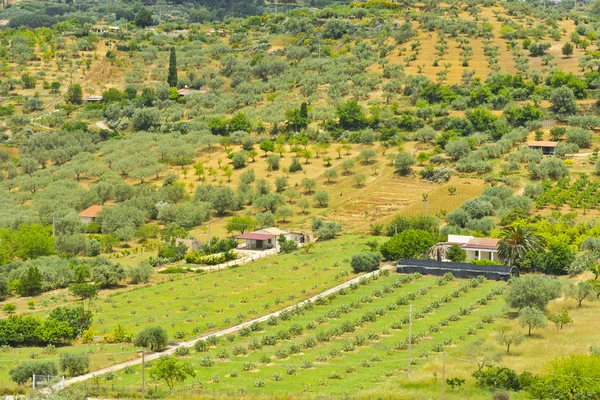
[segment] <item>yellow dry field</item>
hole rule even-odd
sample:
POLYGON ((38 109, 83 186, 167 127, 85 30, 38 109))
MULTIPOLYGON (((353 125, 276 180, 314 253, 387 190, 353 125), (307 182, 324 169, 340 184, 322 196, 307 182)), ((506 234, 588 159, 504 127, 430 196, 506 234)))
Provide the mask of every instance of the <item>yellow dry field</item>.
MULTIPOLYGON (((438 55, 435 46, 438 42, 438 33, 424 30, 417 23, 413 23, 413 28, 418 29, 418 36, 421 46, 417 59, 406 66, 404 59, 407 55, 412 54, 410 47, 412 41, 398 47, 406 47, 406 51, 400 56, 397 51, 393 51, 388 57, 391 64, 399 64, 404 66, 407 74, 415 75, 420 73, 437 82, 437 72, 444 70, 444 64, 451 64, 447 71, 447 79, 446 84, 452 84, 460 82, 463 70, 476 70, 475 76, 484 80, 492 72, 488 64, 488 57, 484 56, 483 39, 471 39, 469 44, 472 48, 473 54, 467 67, 462 66, 460 54, 459 43, 451 37, 447 37, 448 45, 447 53, 441 58, 437 67, 432 66, 438 55)), ((481 7, 481 20, 486 19, 494 26, 494 36, 491 40, 491 44, 498 47, 500 72, 516 73, 514 56, 507 47, 507 41, 501 37, 499 31, 502 25, 494 14, 495 10, 503 19, 510 19, 519 24, 525 25, 525 21, 509 16, 502 7, 481 7)), ((554 61, 558 64, 558 68, 566 72, 579 72, 578 65, 578 59, 586 53, 582 48, 574 48, 574 54, 569 58, 564 57, 561 52, 563 43, 570 40, 570 34, 576 29, 573 20, 563 20, 558 22, 559 29, 565 28, 567 32, 560 41, 556 41, 551 38, 544 38, 542 41, 552 43, 548 53, 554 56, 554 61)), ((542 65, 542 57, 528 57, 530 67, 530 71, 541 71, 549 67, 542 65)), ((464 12, 459 15, 460 19, 472 21, 473 17, 469 13, 464 12)), ((525 54, 529 54, 528 50, 524 50, 525 54)), ((404 21, 399 19, 399 24, 404 21)))

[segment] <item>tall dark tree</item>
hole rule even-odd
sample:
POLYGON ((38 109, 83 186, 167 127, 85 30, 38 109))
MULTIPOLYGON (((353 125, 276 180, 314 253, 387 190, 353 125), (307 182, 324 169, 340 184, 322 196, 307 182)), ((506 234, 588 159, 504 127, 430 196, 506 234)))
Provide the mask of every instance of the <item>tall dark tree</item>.
POLYGON ((147 9, 144 6, 137 14, 135 17, 134 21, 135 25, 141 28, 145 28, 154 24, 151 12, 147 9))
POLYGON ((66 102, 75 105, 82 104, 83 100, 83 93, 82 86, 79 84, 72 84, 68 89, 67 93, 65 97, 66 102))
POLYGON ((18 294, 22 296, 33 296, 39 294, 42 290, 42 276, 38 268, 31 266, 27 271, 24 276, 20 277, 20 284, 17 290, 18 294))
POLYGON ((170 54, 169 68, 167 81, 170 87, 177 87, 178 82, 177 59, 176 54, 175 47, 171 47, 170 54))

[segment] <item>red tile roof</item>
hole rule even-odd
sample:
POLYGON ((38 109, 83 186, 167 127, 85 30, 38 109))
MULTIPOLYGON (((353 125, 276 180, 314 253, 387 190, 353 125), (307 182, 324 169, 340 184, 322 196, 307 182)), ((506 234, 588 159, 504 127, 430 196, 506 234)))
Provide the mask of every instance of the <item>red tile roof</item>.
POLYGON ((277 235, 272 234, 254 233, 250 232, 252 233, 246 233, 235 237, 236 239, 257 240, 266 240, 271 239, 277 235))
POLYGON ((94 218, 97 217, 98 213, 103 209, 103 206, 97 205, 93 205, 79 213, 79 216, 82 217, 94 218))

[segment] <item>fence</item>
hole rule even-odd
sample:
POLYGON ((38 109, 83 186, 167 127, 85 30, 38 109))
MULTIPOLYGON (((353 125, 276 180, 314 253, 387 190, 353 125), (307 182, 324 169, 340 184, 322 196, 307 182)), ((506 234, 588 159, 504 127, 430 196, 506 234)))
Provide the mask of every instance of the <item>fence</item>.
MULTIPOLYGON (((358 394, 354 391, 341 394, 328 394, 318 393, 318 388, 314 388, 310 391, 279 393, 272 392, 264 388, 254 388, 250 389, 244 388, 224 390, 219 390, 215 388, 204 388, 199 384, 176 388, 171 392, 164 384, 160 386, 146 385, 145 399, 187 398, 206 399, 255 399, 273 400, 278 399, 327 400, 387 400, 406 399, 406 395, 387 393, 382 395, 364 394, 358 394)), ((86 383, 83 388, 85 398, 141 398, 142 385, 124 385, 116 383, 100 382, 98 383, 86 383)))

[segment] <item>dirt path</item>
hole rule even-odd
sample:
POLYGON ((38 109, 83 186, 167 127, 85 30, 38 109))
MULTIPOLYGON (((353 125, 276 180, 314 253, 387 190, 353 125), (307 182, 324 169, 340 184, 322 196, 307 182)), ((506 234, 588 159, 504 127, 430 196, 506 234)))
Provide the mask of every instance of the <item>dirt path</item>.
MULTIPOLYGON (((310 301, 313 302, 318 298, 327 296, 351 285, 366 277, 370 277, 380 272, 378 270, 370 273, 359 276, 316 295, 308 299, 290 306, 283 309, 226 329, 208 334, 202 336, 187 342, 182 342, 169 347, 164 352, 148 354, 145 358, 146 361, 156 360, 163 355, 169 355, 174 353, 176 349, 183 347, 192 347, 197 341, 205 339, 210 336, 222 336, 234 333, 250 325, 255 322, 263 322, 272 316, 277 317, 283 311, 289 311, 297 306, 301 306, 310 301)), ((138 365, 142 362, 141 358, 132 360, 121 363, 76 377, 64 380, 64 387, 65 387, 91 379, 96 376, 120 370, 130 366, 138 365)), ((392 270, 396 267, 392 265, 386 265, 379 270, 392 270)), ((51 388, 54 390, 59 390, 61 385, 60 383, 51 388)))
POLYGON ((112 131, 112 130, 106 123, 106 121, 98 121, 97 123, 96 121, 96 126, 101 129, 104 130, 112 131))

